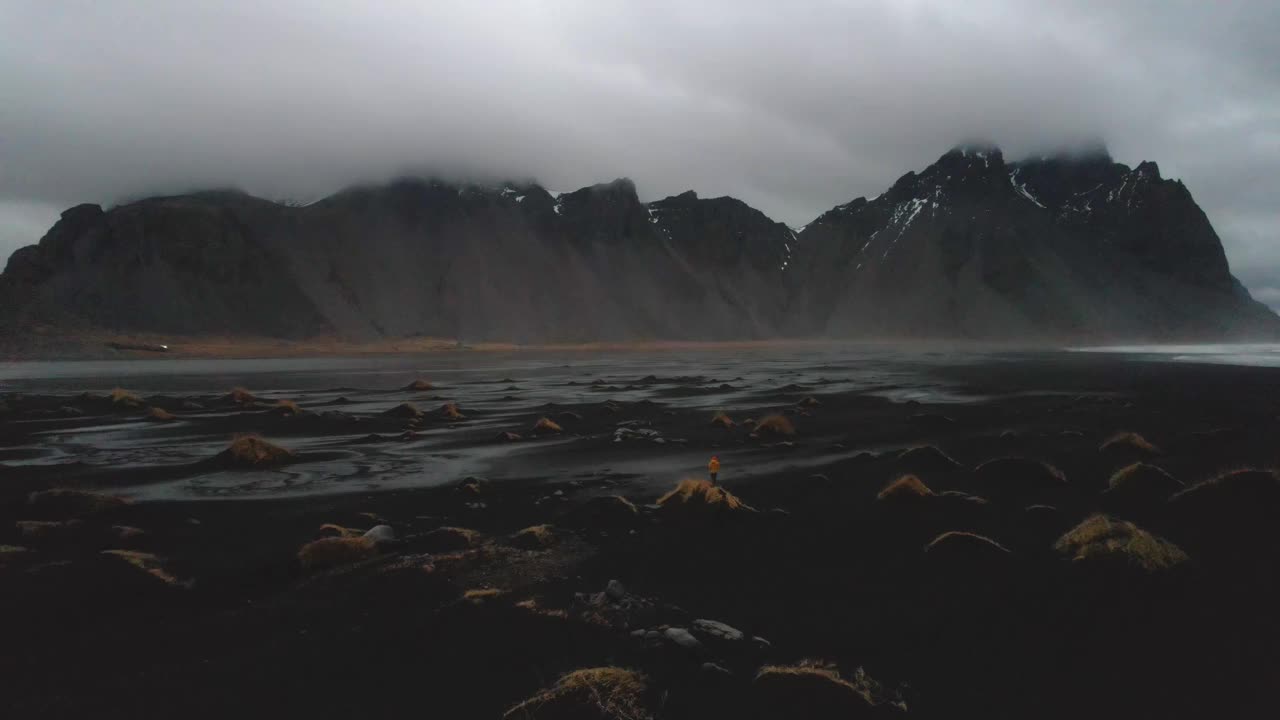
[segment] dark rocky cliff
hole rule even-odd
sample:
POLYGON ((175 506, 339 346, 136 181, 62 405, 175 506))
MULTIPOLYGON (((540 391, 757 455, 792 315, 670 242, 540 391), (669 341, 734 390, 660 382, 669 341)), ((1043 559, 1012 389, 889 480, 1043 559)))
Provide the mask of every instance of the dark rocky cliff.
POLYGON ((767 338, 780 336, 1134 339, 1277 337, 1280 320, 1235 282, 1214 229, 1181 182, 1162 179, 1154 162, 1128 169, 1101 151, 1007 163, 996 147, 953 149, 920 173, 907 173, 877 199, 859 198, 828 211, 797 234, 734 198, 701 199, 693 191, 645 204, 625 178, 555 196, 535 184, 472 185, 413 179, 344 191, 306 207, 287 207, 231 191, 149 199, 105 210, 90 204, 69 209, 38 244, 15 252, 0 279, 0 323, 11 334, 38 325, 66 329, 301 337, 328 334, 357 338, 418 335, 516 341, 767 338))

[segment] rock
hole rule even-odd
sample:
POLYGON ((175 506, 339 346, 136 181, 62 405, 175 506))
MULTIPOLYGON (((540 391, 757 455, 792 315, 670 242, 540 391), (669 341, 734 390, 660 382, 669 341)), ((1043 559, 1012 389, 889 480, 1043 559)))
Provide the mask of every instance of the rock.
POLYGON ((744 632, 718 621, 705 619, 697 619, 692 622, 691 627, 692 632, 722 641, 731 642, 736 642, 744 639, 744 632))
POLYGON ((614 602, 619 602, 623 600, 628 596, 624 586, 617 579, 612 579, 608 581, 604 592, 606 596, 614 602))
POLYGON ((541 436, 559 434, 563 432, 562 426, 546 417, 542 417, 537 420, 531 430, 531 434, 535 436, 541 436))
POLYGON ((669 627, 663 633, 664 637, 669 641, 682 648, 692 651, 701 651, 703 647, 702 643, 686 629, 678 627, 669 627))
POLYGON ((729 678, 733 676, 732 671, 718 664, 711 662, 704 662, 700 667, 701 672, 707 675, 718 678, 729 678))
POLYGON ((384 524, 380 524, 371 528, 363 534, 363 538, 377 545, 391 544, 396 542, 396 536, 391 526, 384 524))
POLYGON ((384 412, 383 414, 390 417, 415 420, 423 417, 424 413, 412 404, 406 402, 398 405, 384 412))
POLYGON ((523 436, 509 431, 499 432, 495 439, 498 442, 517 442, 523 440, 523 436))

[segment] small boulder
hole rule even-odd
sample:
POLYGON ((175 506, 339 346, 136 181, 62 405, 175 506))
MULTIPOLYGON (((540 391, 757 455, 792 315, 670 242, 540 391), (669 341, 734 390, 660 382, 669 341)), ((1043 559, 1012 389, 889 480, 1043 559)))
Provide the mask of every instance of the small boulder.
POLYGON ((362 537, 376 545, 387 545, 396 543, 396 537, 392 527, 385 524, 379 524, 371 528, 364 533, 362 537))

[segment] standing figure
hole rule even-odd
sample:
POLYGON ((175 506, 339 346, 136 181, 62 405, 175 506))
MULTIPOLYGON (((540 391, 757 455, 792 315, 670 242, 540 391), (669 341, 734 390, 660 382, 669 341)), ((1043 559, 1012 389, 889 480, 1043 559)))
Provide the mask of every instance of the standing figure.
POLYGON ((708 465, 709 474, 712 485, 716 485, 719 471, 720 469, 720 463, 717 456, 712 456, 708 465))

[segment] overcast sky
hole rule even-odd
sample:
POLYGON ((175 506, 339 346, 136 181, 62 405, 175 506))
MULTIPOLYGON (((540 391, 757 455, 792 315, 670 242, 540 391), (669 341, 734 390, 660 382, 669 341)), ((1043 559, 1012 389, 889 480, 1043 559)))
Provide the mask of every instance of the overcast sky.
POLYGON ((1165 176, 1183 179, 1222 235, 1233 270, 1260 299, 1280 307, 1280 5, 1271 0, 1119 0, 1032 2, 1018 0, 753 2, 749 0, 451 2, 203 0, 0 0, 0 258, 39 239, 64 208, 82 201, 108 203, 150 194, 232 185, 272 198, 312 199, 349 184, 411 172, 459 176, 533 177, 557 191, 629 175, 647 200, 693 188, 704 196, 731 194, 794 226, 858 195, 876 195, 907 170, 922 168, 959 141, 987 137, 1011 157, 1101 138, 1121 163, 1157 160, 1165 176))

